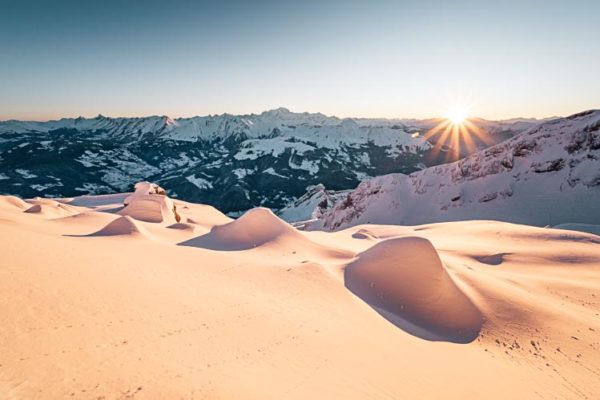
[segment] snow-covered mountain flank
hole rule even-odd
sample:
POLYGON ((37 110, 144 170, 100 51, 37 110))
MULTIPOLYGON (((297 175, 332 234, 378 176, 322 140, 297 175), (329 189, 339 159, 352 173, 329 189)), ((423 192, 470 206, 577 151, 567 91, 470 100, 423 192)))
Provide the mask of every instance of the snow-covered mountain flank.
POLYGON ((336 230, 363 223, 414 225, 436 222, 475 219, 490 219, 542 226, 566 223, 600 223, 600 110, 592 110, 542 123, 506 141, 449 164, 434 166, 408 175, 391 174, 366 180, 340 200, 331 208, 323 212, 321 218, 310 226, 313 230, 321 228, 336 230))
MULTIPOLYGON (((14 194, 24 197, 76 196, 86 193, 100 194, 127 191, 136 181, 147 180, 159 183, 173 197, 215 205, 225 212, 239 212, 260 205, 280 209, 302 197, 308 187, 321 184, 328 190, 354 189, 363 179, 390 173, 409 173, 448 161, 448 146, 433 137, 426 139, 423 135, 440 120, 341 119, 317 113, 295 113, 282 108, 257 114, 238 116, 225 114, 213 116, 173 119, 163 116, 139 118, 111 118, 100 116, 90 119, 81 118, 42 122, 0 121, 0 193, 14 194)), ((485 138, 476 147, 481 148, 502 141, 538 123, 534 120, 519 119, 499 122, 476 120, 485 138)))

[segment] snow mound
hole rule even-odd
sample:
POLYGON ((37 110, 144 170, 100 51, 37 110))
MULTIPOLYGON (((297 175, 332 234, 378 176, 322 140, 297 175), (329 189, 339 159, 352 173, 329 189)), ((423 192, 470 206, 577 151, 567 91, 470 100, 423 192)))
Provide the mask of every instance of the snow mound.
POLYGON ((29 207, 23 211, 26 213, 39 215, 48 219, 60 218, 77 214, 80 210, 75 207, 64 204, 55 200, 39 198, 28 200, 25 204, 29 207))
POLYGON ((12 208, 16 208, 22 210, 26 209, 26 208, 30 207, 30 205, 20 198, 15 196, 6 195, 4 196, 0 196, 0 207, 12 208))
POLYGON ((123 203, 125 208, 118 212, 118 214, 131 217, 141 221, 156 223, 161 223, 163 222, 171 224, 180 222, 181 218, 177 211, 174 203, 166 194, 165 190, 158 185, 148 182, 139 182, 135 184, 135 192, 124 199, 123 203))
POLYGON ((264 245, 270 243, 280 242, 287 240, 303 247, 318 247, 319 245, 310 241, 293 227, 279 218, 270 210, 260 207, 251 209, 239 218, 233 221, 223 225, 218 225, 212 228, 209 233, 180 244, 185 246, 202 247, 213 250, 220 250, 231 251, 246 250, 264 245))
POLYGON ((204 228, 209 229, 217 225, 222 225, 230 222, 233 220, 212 206, 201 204, 195 204, 186 202, 179 200, 173 200, 177 208, 177 212, 181 217, 181 222, 189 223, 200 226, 204 228))
POLYGON ((145 181, 143 182, 139 182, 134 185, 134 189, 135 189, 134 193, 125 198, 124 205, 126 206, 132 202, 138 197, 141 197, 149 195, 159 195, 166 196, 166 192, 163 188, 156 184, 145 181))
POLYGON ((160 223, 165 222, 171 224, 179 222, 180 218, 176 210, 176 208, 172 200, 166 196, 149 194, 151 195, 141 195, 131 196, 128 198, 130 201, 125 208, 118 212, 118 214, 131 217, 141 221, 156 223, 160 223))
POLYGON ((385 240, 375 245, 359 255, 357 259, 348 265, 344 272, 345 285, 352 292, 371 306, 391 322, 411 334, 430 340, 440 340, 461 343, 469 343, 477 337, 482 325, 482 315, 472 302, 456 285, 446 271, 437 252, 429 240, 418 237, 402 237, 385 240))
POLYGON ((239 218, 229 223, 213 227, 209 233, 189 241, 183 244, 198 247, 203 247, 215 250, 223 250, 230 251, 245 250, 261 246, 267 243, 277 241, 285 237, 303 241, 309 241, 297 231, 297 230, 273 214, 272 210, 265 208, 255 208, 248 211, 239 218))
POLYGON ((118 236, 125 235, 140 236, 149 237, 150 235, 143 226, 142 226, 132 218, 128 216, 124 216, 114 220, 98 231, 86 236, 118 236))
POLYGON ((239 218, 228 223, 212 227, 209 232, 186 241, 180 243, 178 245, 196 247, 219 251, 239 251, 248 250, 268 245, 270 249, 277 249, 291 257, 304 259, 316 257, 322 260, 326 259, 347 260, 355 256, 354 252, 333 247, 314 242, 295 228, 279 218, 268 208, 255 208, 248 211, 239 218))

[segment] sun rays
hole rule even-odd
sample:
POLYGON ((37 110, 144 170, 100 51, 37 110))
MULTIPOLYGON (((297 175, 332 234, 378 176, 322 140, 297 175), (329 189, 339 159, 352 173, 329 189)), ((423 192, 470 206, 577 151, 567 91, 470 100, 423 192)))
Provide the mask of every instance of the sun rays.
POLYGON ((469 113, 467 108, 463 107, 453 107, 447 111, 446 118, 442 120, 433 128, 426 132, 424 138, 431 142, 434 146, 432 154, 433 158, 438 158, 441 152, 445 152, 444 161, 453 161, 457 160, 466 154, 470 154, 477 150, 477 141, 485 143, 490 142, 484 133, 476 124, 474 119, 469 119, 469 113))

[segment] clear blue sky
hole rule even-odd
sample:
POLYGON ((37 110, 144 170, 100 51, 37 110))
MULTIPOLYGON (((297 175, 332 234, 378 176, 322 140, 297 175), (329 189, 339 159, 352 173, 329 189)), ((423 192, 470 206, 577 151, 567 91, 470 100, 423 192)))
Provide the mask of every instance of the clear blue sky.
POLYGON ((600 1, 346 1, 155 1, 151 0, 95 1, 0 1, 0 119, 46 119, 80 115, 139 116, 154 114, 176 117, 222 113, 249 113, 282 106, 295 111, 317 111, 336 116, 426 117, 437 116, 456 103, 466 103, 474 115, 490 118, 562 115, 600 106, 600 1))

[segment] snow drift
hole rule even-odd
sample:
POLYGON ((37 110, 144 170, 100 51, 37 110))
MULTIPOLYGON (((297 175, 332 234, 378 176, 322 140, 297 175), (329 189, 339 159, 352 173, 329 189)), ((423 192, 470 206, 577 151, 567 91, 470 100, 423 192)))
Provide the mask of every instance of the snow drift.
POLYGON ((142 226, 136 221, 132 218, 128 216, 124 216, 116 219, 109 223, 104 227, 96 232, 86 236, 121 236, 128 235, 150 237, 150 233, 142 226))
POLYGON ((375 245, 359 255, 357 260, 347 266, 344 273, 345 285, 355 294, 373 307, 389 320, 406 331, 426 339, 451 341, 461 343, 468 343, 476 338, 482 326, 482 317, 480 312, 455 284, 446 271, 437 252, 429 240, 418 237, 402 237, 385 240, 375 245))
POLYGON ((75 216, 47 219, 0 199, 1 292, 8 301, 0 301, 2 324, 0 331, 0 392, 16 398, 123 397, 172 398, 194 397, 207 398, 339 398, 348 399, 430 398, 467 399, 595 398, 600 388, 597 373, 600 369, 599 330, 600 238, 591 234, 489 221, 452 222, 413 227, 370 224, 336 232, 301 232, 284 223, 266 209, 252 210, 234 222, 204 206, 174 201, 183 219, 181 225, 144 222, 114 213, 122 204, 123 197, 88 198, 75 216), (206 223, 210 233, 192 240, 240 251, 216 251, 207 246, 184 247, 176 245, 199 234, 190 231, 190 219, 206 223))
POLYGON ((172 224, 180 221, 180 217, 172 200, 166 196, 166 192, 158 185, 147 182, 140 182, 135 185, 135 192, 126 198, 124 202, 125 208, 119 212, 120 215, 129 216, 141 221, 156 223, 160 223, 164 222, 172 224))
POLYGON ((81 211, 78 208, 52 199, 38 198, 30 199, 26 201, 30 206, 23 212, 38 215, 48 219, 60 218, 75 215, 81 211))
POLYGON ((15 196, 5 195, 4 196, 0 196, 0 205, 3 206, 8 206, 8 208, 15 208, 19 210, 23 210, 28 208, 31 206, 30 205, 20 198, 15 196))
POLYGON ((255 208, 248 211, 238 219, 223 225, 219 225, 212 228, 210 232, 197 238, 192 239, 182 244, 197 247, 202 247, 217 250, 229 250, 234 251, 245 250, 261 246, 268 243, 280 240, 286 237, 302 241, 308 240, 294 228, 273 214, 272 211, 266 208, 255 208))

